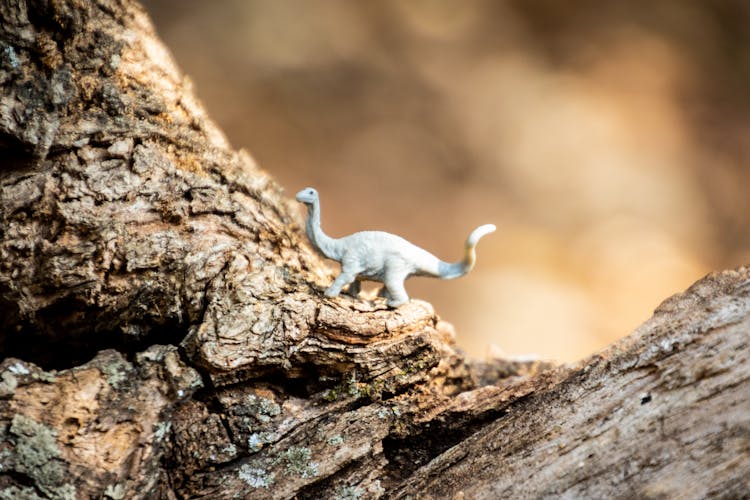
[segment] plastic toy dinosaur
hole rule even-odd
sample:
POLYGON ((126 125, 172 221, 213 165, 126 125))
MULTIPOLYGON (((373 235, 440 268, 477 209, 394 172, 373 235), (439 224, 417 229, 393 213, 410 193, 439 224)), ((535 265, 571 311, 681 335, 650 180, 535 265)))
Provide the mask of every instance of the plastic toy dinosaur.
POLYGON ((317 191, 308 187, 297 193, 296 200, 307 205, 306 232, 313 246, 327 258, 340 262, 342 271, 325 293, 326 297, 337 297, 345 286, 350 285, 348 292, 356 296, 359 291, 359 279, 367 279, 383 283, 388 306, 397 307, 407 302, 409 298, 404 286, 404 281, 411 276, 427 276, 445 279, 453 279, 465 275, 474 267, 476 258, 475 247, 482 237, 497 230, 493 224, 482 225, 473 231, 466 240, 464 257, 462 261, 451 263, 442 261, 427 251, 398 236, 383 231, 368 231, 358 232, 342 238, 332 238, 323 232, 320 221, 320 203, 317 191))

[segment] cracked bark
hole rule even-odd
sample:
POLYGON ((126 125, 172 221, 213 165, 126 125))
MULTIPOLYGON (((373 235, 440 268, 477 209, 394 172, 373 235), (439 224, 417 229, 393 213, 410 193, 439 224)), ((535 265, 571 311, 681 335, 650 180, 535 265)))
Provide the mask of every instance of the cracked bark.
POLYGON ((482 363, 466 359, 454 345, 453 333, 428 304, 416 300, 394 311, 379 301, 325 298, 322 293, 332 278, 321 259, 310 250, 292 206, 274 181, 243 152, 234 152, 192 95, 189 82, 176 68, 139 5, 129 0, 62 1, 0 0, 0 328, 0 498, 271 498, 483 497, 748 496, 750 471, 750 273, 745 269, 714 274, 662 304, 648 323, 604 352, 569 367, 498 360, 482 363))

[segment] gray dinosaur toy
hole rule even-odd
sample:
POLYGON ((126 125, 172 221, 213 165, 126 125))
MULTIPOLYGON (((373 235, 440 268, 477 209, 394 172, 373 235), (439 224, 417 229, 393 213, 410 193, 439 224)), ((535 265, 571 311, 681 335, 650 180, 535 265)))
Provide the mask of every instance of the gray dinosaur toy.
POLYGON ((348 292, 356 296, 359 291, 358 277, 381 282, 385 285, 385 296, 389 307, 398 307, 409 300, 404 284, 405 280, 413 275, 435 277, 443 279, 454 279, 467 274, 474 266, 476 258, 475 247, 482 237, 497 230, 493 224, 482 225, 473 231, 466 240, 464 260, 453 263, 443 262, 434 255, 396 235, 380 231, 368 231, 358 232, 342 238, 331 238, 321 230, 319 197, 316 190, 308 187, 297 193, 296 200, 308 206, 308 216, 306 222, 306 232, 313 246, 327 258, 340 262, 342 271, 325 293, 326 297, 337 297, 344 286, 351 285, 348 292))

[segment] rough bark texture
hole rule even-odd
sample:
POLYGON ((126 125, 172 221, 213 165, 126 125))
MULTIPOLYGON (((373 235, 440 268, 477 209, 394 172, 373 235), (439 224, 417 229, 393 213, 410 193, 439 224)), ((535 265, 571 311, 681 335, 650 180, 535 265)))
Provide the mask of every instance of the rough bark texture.
POLYGON ((426 303, 415 300, 394 311, 382 302, 322 296, 332 276, 306 242, 291 206, 275 183, 244 153, 234 153, 191 95, 189 82, 177 71, 140 7, 131 0, 0 0, 0 328, 0 498, 308 498, 584 496, 747 496, 750 486, 750 272, 744 269, 712 275, 661 306, 652 320, 610 349, 575 366, 497 360, 486 364, 468 360, 454 347, 452 330, 426 303))

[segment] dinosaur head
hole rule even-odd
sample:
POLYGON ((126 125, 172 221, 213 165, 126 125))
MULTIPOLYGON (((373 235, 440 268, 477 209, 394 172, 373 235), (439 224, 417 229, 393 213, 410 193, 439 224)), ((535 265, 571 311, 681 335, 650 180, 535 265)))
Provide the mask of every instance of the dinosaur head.
POLYGON ((318 193, 314 188, 308 187, 296 193, 296 200, 305 204, 310 205, 318 201, 318 193))

